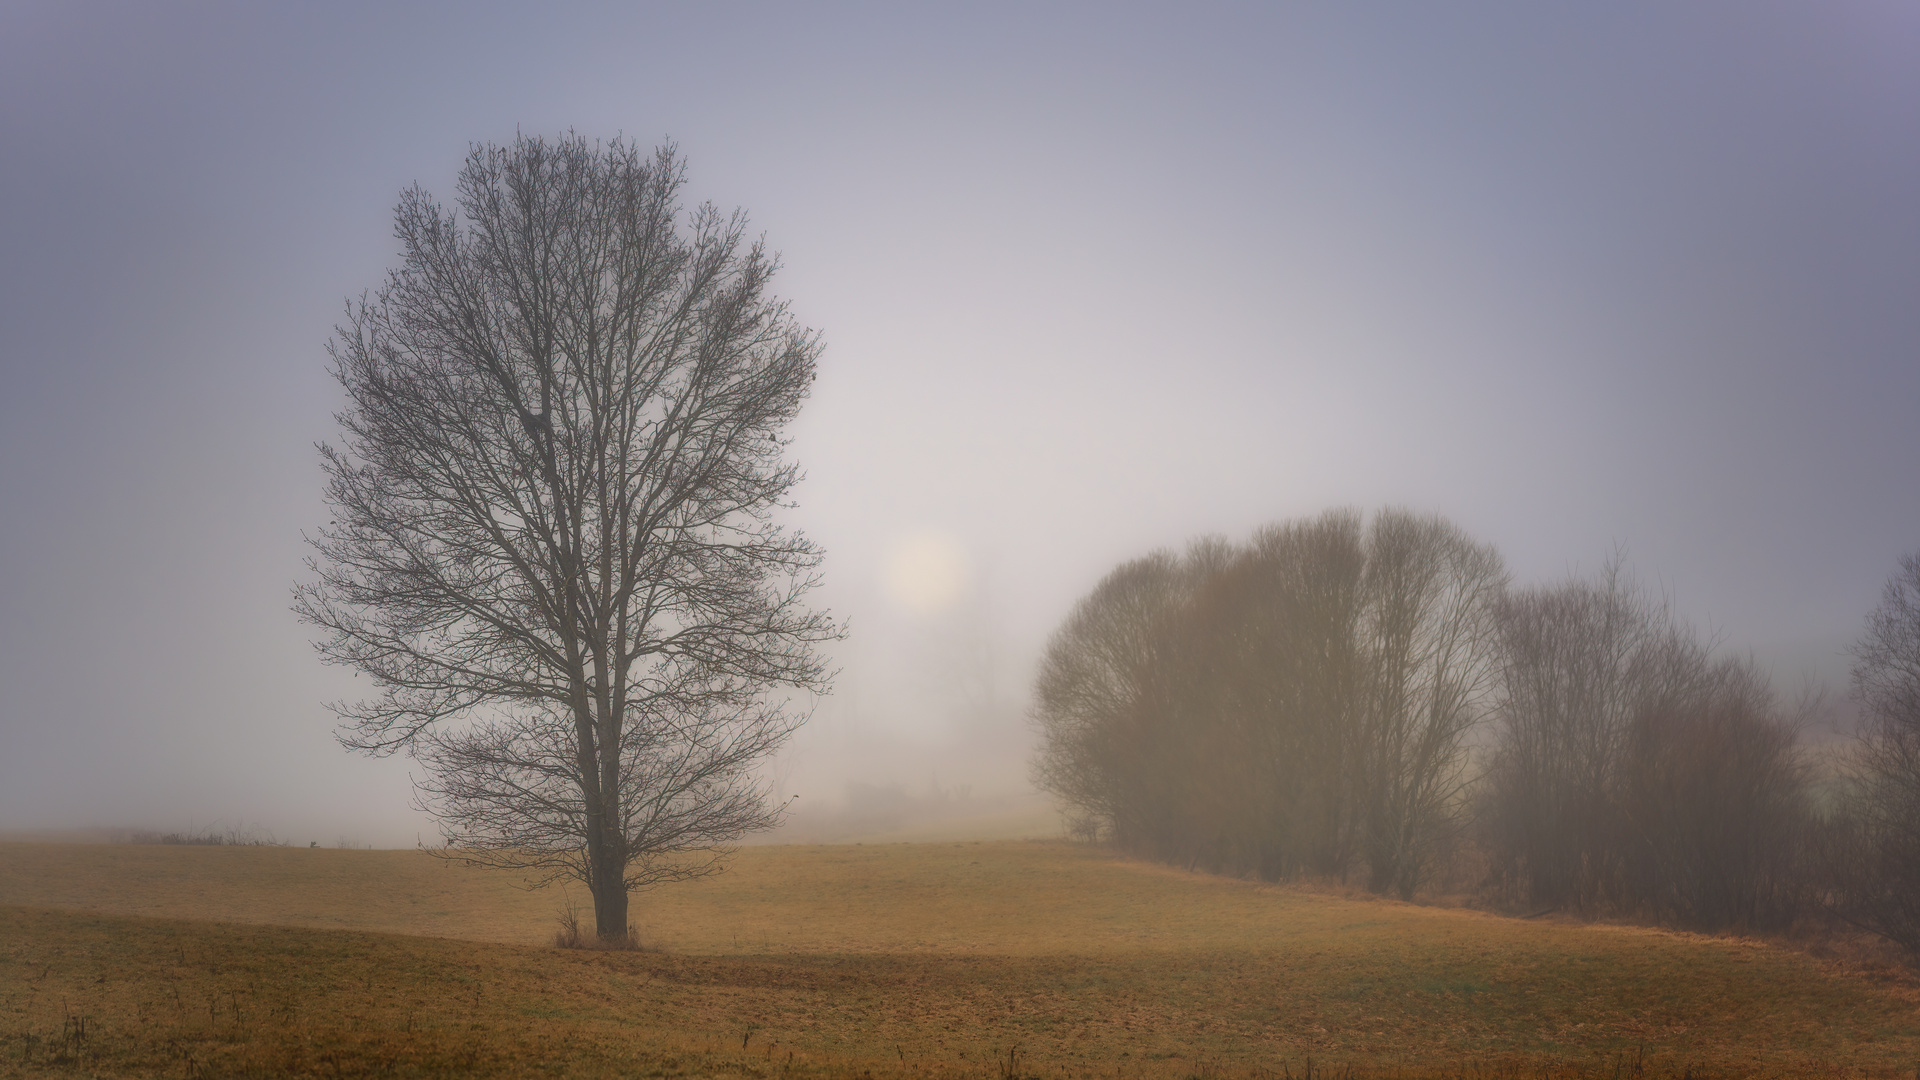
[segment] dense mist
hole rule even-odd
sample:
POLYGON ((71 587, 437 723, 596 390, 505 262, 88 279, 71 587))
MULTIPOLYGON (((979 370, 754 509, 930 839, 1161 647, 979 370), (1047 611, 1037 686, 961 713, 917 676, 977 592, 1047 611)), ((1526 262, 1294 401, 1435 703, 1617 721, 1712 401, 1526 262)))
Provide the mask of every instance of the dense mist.
POLYGON ((1500 554, 1519 588, 1593 573, 1620 550, 1678 618, 1791 693, 1811 678, 1841 699, 1852 642, 1901 554, 1920 545, 1911 466, 1920 456, 1920 14, 1898 5, 1514 8, 890 9, 763 7, 479 12, 457 7, 170 8, 20 3, 0 18, 0 830, 235 830, 300 844, 409 846, 438 834, 410 805, 409 760, 345 753, 324 703, 365 693, 348 671, 323 665, 289 607, 313 533, 328 522, 315 443, 336 439, 342 399, 323 352, 345 308, 395 264, 394 204, 411 184, 446 196, 470 145, 535 134, 674 141, 686 159, 688 203, 743 208, 781 260, 777 293, 825 345, 787 454, 805 472, 782 519, 825 549, 816 603, 844 623, 832 693, 795 703, 812 717, 767 769, 792 821, 769 839, 836 840, 962 828, 1012 837, 1061 827, 1032 781, 1029 706, 1039 657, 1076 602, 1118 564, 1210 534, 1241 544, 1261 526, 1345 507, 1439 513, 1500 554))

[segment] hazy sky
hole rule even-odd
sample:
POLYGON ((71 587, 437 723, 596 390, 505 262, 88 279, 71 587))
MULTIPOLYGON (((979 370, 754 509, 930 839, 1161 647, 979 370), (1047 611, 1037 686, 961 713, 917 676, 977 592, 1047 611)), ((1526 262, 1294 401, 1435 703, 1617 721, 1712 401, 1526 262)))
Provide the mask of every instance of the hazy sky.
POLYGON ((1920 525, 1920 9, 1906 3, 1274 6, 956 5, 94 5, 0 4, 0 826, 249 824, 297 841, 409 843, 431 825, 407 809, 406 762, 353 758, 335 746, 323 700, 352 690, 316 660, 288 608, 307 529, 325 519, 315 452, 339 403, 322 350, 343 307, 396 261, 390 214, 399 190, 417 181, 446 196, 470 143, 561 131, 679 142, 694 197, 746 208, 787 262, 778 289, 829 344, 794 449, 808 472, 797 519, 829 550, 820 602, 850 619, 841 684, 780 767, 786 790, 830 801, 851 778, 1011 791, 1023 786, 1025 679, 1047 633, 1107 568, 1146 550, 1341 505, 1439 510, 1502 550, 1521 583, 1592 569, 1619 543, 1694 622, 1771 663, 1790 690, 1807 670, 1844 680, 1844 647, 1920 525))

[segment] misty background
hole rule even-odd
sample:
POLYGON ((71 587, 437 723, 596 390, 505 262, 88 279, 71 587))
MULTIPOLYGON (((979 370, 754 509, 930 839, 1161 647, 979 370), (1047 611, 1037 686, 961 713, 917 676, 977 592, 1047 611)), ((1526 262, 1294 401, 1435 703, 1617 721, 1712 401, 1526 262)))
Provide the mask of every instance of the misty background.
POLYGON ((563 131, 681 145, 694 198, 745 208, 786 262, 775 286, 828 345, 791 449, 808 473, 793 519, 828 550, 818 603, 849 621, 836 688, 769 773, 799 809, 788 839, 883 833, 913 815, 1045 820, 1029 779, 1028 683, 1046 636, 1108 568, 1151 549, 1343 505, 1439 511, 1501 550, 1520 585, 1596 570, 1617 544, 1681 614, 1767 665, 1785 692, 1812 678, 1844 691, 1850 643, 1901 553, 1920 546, 1920 10, 1896 3, 1516 6, 971 6, 951 11, 848 6, 156 6, 22 3, 0 7, 0 830, 252 828, 295 842, 407 845, 436 833, 409 805, 408 762, 347 755, 322 702, 355 693, 354 680, 320 664, 288 608, 308 529, 325 520, 315 450, 341 401, 322 349, 344 307, 397 262, 390 212, 414 181, 445 199, 470 143, 563 131))

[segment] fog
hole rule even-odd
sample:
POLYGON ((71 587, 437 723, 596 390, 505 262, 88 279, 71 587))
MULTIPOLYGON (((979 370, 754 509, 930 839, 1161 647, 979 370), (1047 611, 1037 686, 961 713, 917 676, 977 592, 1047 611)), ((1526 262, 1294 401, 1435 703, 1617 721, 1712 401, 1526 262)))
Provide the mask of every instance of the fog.
POLYGON ((1074 601, 1121 559, 1336 506, 1436 510, 1500 549, 1521 584, 1592 570, 1617 549, 1689 619, 1766 664, 1784 689, 1815 678, 1843 690, 1850 642, 1900 554, 1920 546, 1920 302, 1920 12, 1899 4, 1372 7, 1044 8, 559 7, 528 9, 27 4, 0 11, 0 830, 245 828, 300 843, 410 845, 435 833, 410 803, 407 760, 352 757, 335 744, 325 701, 355 694, 355 681, 321 665, 289 608, 308 530, 326 520, 315 452, 341 402, 322 349, 344 307, 397 262, 391 209, 412 182, 446 196, 470 143, 563 132, 679 143, 694 198, 745 208, 784 261, 777 289, 828 344, 791 450, 807 472, 792 519, 828 551, 817 602, 847 620, 836 686, 768 774, 797 810, 791 840, 886 833, 929 818, 1045 819, 1028 777, 1027 692, 1037 654, 1074 601))

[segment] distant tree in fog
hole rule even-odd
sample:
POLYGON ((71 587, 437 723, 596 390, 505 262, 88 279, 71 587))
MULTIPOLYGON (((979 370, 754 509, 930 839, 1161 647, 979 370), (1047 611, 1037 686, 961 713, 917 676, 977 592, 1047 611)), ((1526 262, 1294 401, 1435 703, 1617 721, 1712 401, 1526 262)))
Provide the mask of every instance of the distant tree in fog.
POLYGON ((1531 905, 1617 911, 1702 929, 1785 923, 1800 909, 1797 856, 1808 819, 1805 770, 1797 755, 1795 721, 1778 707, 1765 678, 1748 661, 1712 659, 1711 650, 1658 603, 1635 589, 1617 559, 1599 578, 1512 593, 1499 608, 1502 647, 1495 750, 1485 795, 1487 841, 1506 886, 1531 905))
POLYGON ((1129 775, 1138 765, 1137 754, 1118 744, 1128 720, 1142 707, 1162 640, 1160 625, 1183 602, 1197 576, 1193 558, 1184 563, 1167 552, 1157 552, 1117 567, 1075 606, 1066 623, 1054 634, 1043 656, 1036 683, 1033 717, 1042 741, 1033 769, 1036 784, 1064 800, 1075 832, 1089 837, 1112 825, 1137 779, 1129 775))
POLYGON ((1377 514, 1368 535, 1360 657, 1365 686, 1357 739, 1365 853, 1372 890, 1410 897, 1423 875, 1432 851, 1455 821, 1468 780, 1463 749, 1469 730, 1482 718, 1496 670, 1498 642, 1493 614, 1508 582, 1503 562, 1492 546, 1480 544, 1443 519, 1395 512, 1377 514))
POLYGON ((1613 906, 1657 922, 1700 930, 1782 928, 1808 908, 1810 890, 1804 849, 1814 823, 1808 789, 1809 771, 1798 749, 1799 729, 1807 711, 1783 709, 1764 674, 1750 660, 1730 658, 1701 664, 1681 695, 1660 700, 1636 716, 1627 744, 1620 791, 1618 878, 1611 887, 1613 906))
POLYGON ((1659 660, 1690 647, 1665 620, 1664 609, 1652 610, 1628 587, 1619 564, 1611 562, 1599 583, 1579 581, 1514 593, 1503 602, 1499 617, 1503 648, 1498 710, 1498 735, 1489 798, 1492 846, 1503 866, 1531 904, 1550 906, 1591 903, 1604 872, 1594 864, 1611 850, 1606 837, 1619 764, 1623 760, 1634 712, 1640 701, 1661 691, 1656 682, 1672 665, 1659 660))
POLYGON ((1362 672, 1358 637, 1365 558, 1362 522, 1357 513, 1336 510, 1321 517, 1265 527, 1209 572, 1177 620, 1167 623, 1169 663, 1151 710, 1143 718, 1193 755, 1183 783, 1193 805, 1177 818, 1183 831, 1163 839, 1158 856, 1275 881, 1305 872, 1346 875, 1358 849, 1356 725, 1362 672))
POLYGON ((1492 606, 1506 580, 1498 555, 1441 519, 1387 509, 1368 522, 1348 510, 1263 529, 1242 549, 1215 542, 1198 544, 1183 561, 1160 553, 1116 569, 1080 604, 1049 646, 1036 690, 1035 716, 1043 739, 1036 777, 1077 813, 1085 831, 1103 831, 1124 847, 1157 858, 1273 880, 1305 872, 1344 875, 1362 864, 1375 891, 1411 895, 1458 816, 1465 782, 1463 739, 1480 714, 1493 667, 1492 606))
POLYGON ((1920 551, 1903 557, 1860 639, 1853 646, 1852 690, 1866 714, 1857 749, 1852 791, 1845 801, 1834 866, 1839 914, 1920 954, 1920 551))
POLYGON ((314 540, 316 581, 297 590, 297 612, 324 631, 321 654, 372 678, 376 696, 340 706, 343 743, 371 753, 412 752, 428 770, 418 789, 460 857, 588 884, 601 938, 625 939, 629 889, 714 869, 712 846, 779 820, 752 768, 799 724, 777 692, 825 688, 826 672, 814 647, 838 633, 829 619, 803 605, 821 556, 814 544, 771 520, 797 479, 780 435, 808 393, 820 344, 767 292, 777 261, 747 236, 744 216, 679 206, 684 167, 671 146, 647 155, 625 141, 597 146, 575 136, 475 148, 460 175, 455 211, 416 188, 404 194, 394 220, 404 259, 373 298, 354 305, 330 350, 347 399, 340 444, 321 447, 333 522, 314 540))

